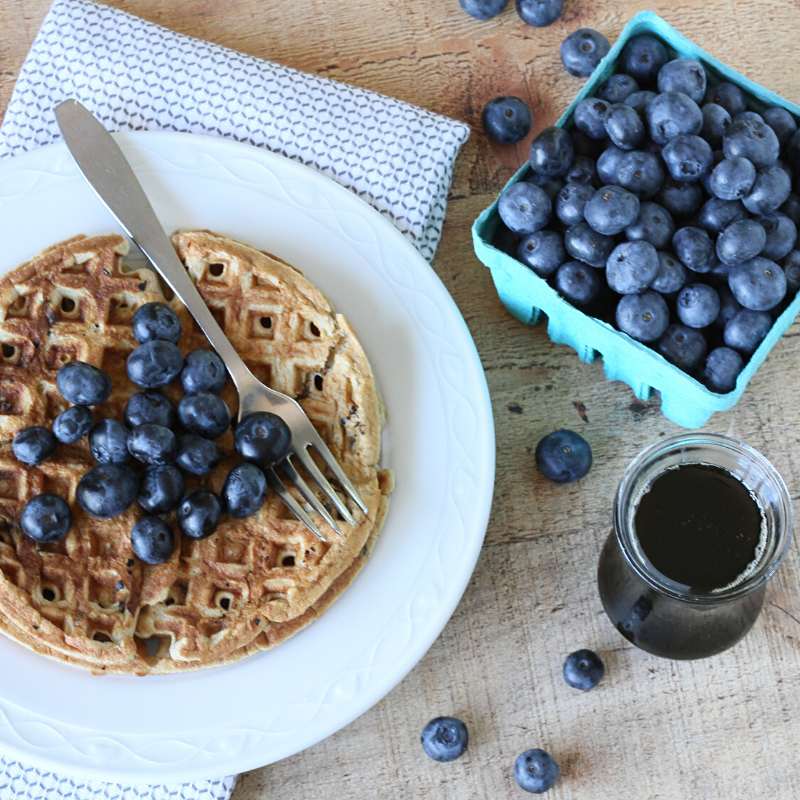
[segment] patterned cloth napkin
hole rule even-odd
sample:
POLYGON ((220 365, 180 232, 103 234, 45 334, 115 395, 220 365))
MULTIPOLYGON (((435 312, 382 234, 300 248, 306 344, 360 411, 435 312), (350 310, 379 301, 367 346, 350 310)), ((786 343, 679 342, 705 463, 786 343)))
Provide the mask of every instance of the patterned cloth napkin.
MULTIPOLYGON (((76 97, 111 130, 163 130, 218 135, 264 147, 315 168, 357 194, 392 221, 428 260, 432 259, 439 241, 455 157, 470 133, 466 125, 393 99, 274 64, 173 32, 119 10, 84 0, 55 0, 21 70, 0 131, 0 160, 61 139, 53 110, 65 98, 76 97)), ((235 776, 183 785, 131 786, 71 779, 0 757, 0 800, 136 800, 228 800, 235 784, 235 776)))
POLYGON ((406 235, 426 259, 432 259, 439 241, 455 157, 470 133, 467 125, 384 96, 287 68, 179 34, 116 9, 83 0, 55 0, 20 72, 0 133, 0 160, 61 139, 53 110, 65 98, 76 97, 111 130, 165 130, 217 135, 265 147, 313 167, 354 192, 390 219, 406 235))

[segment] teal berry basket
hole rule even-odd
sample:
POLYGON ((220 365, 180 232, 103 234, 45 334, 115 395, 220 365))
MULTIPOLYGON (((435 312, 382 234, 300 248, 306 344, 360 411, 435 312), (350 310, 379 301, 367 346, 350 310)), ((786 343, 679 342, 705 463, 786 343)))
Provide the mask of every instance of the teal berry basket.
MULTIPOLYGON (((532 326, 546 319, 548 335, 553 342, 570 345, 586 363, 602 358, 607 379, 626 382, 641 400, 647 401, 655 391, 661 394, 661 412, 669 419, 685 428, 698 428, 705 424, 715 412, 727 410, 738 401, 755 372, 800 310, 800 292, 775 321, 769 333, 744 367, 733 391, 723 394, 712 392, 701 383, 671 364, 656 351, 636 341, 607 323, 586 314, 568 303, 545 281, 519 261, 491 245, 499 221, 496 199, 476 220, 472 228, 474 246, 477 256, 490 270, 500 299, 514 317, 532 326)), ((779 105, 800 119, 800 108, 739 74, 709 55, 654 13, 646 11, 635 15, 625 27, 618 40, 555 125, 570 128, 575 107, 583 99, 594 94, 615 71, 617 60, 625 43, 634 36, 648 34, 660 39, 673 57, 690 57, 702 62, 711 86, 724 80, 738 85, 744 92, 750 108, 757 111, 779 105)), ((527 164, 517 172, 504 189, 525 178, 531 173, 527 164)))

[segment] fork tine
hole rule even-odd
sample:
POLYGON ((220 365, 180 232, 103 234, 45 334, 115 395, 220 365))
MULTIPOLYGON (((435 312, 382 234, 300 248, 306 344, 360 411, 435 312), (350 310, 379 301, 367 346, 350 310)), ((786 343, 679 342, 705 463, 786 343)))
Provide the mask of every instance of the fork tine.
POLYGON ((312 431, 308 436, 309 441, 322 459, 326 466, 333 474, 364 514, 368 514, 368 508, 351 482, 348 477, 329 450, 320 436, 312 426, 312 431))
POLYGON ((312 491, 291 462, 289 456, 285 460, 278 465, 301 494, 314 509, 337 534, 341 536, 342 533, 336 522, 328 511, 318 498, 312 491))
POLYGON ((280 498, 307 528, 322 541, 327 541, 315 524, 297 501, 288 491, 284 486, 273 469, 266 469, 265 473, 268 482, 270 486, 280 498))
POLYGON ((354 524, 354 520, 349 510, 317 466, 304 446, 293 450, 293 454, 297 456, 303 466, 325 495, 337 509, 343 518, 350 524, 354 524))

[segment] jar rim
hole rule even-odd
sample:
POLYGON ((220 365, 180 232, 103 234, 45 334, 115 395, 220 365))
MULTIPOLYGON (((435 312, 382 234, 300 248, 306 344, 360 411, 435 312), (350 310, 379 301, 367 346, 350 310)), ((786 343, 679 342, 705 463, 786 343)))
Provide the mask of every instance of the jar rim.
MULTIPOLYGON (((775 466, 758 451, 737 439, 719 434, 681 434, 661 440, 641 451, 629 464, 619 484, 614 503, 614 525, 617 541, 625 559, 638 576, 654 589, 679 600, 701 604, 713 604, 733 600, 750 593, 766 582, 777 570, 785 556, 792 537, 793 510, 788 490, 775 466), (672 580, 657 570, 642 553, 630 523, 630 506, 637 498, 631 497, 637 478, 648 464, 672 452, 693 447, 718 448, 722 451, 729 450, 747 459, 761 470, 771 485, 776 497, 780 522, 779 529, 768 533, 768 543, 773 542, 761 557, 761 561, 745 579, 726 588, 711 590, 698 590, 672 580)), ((684 462, 714 464, 709 458, 684 462)))

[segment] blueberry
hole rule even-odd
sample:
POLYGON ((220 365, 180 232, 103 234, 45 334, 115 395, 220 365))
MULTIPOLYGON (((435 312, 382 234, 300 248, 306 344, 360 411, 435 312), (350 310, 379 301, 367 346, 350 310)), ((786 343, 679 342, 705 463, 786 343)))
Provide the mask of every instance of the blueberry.
POLYGON ((81 508, 89 514, 98 518, 109 518, 121 514, 131 505, 138 495, 139 483, 137 476, 130 467, 117 463, 103 463, 91 469, 81 478, 76 491, 76 499, 81 508))
POLYGON ((786 296, 787 286, 786 278, 781 268, 774 262, 762 257, 756 257, 736 267, 729 276, 729 285, 736 299, 743 307, 758 311, 766 311, 776 306, 786 296))
POLYGON ((543 189, 528 182, 518 182, 504 191, 498 202, 498 211, 501 218, 508 228, 518 234, 525 235, 536 232, 544 227, 550 220, 552 209, 552 202, 543 189))
POLYGON ((701 110, 703 115, 704 122, 701 130, 701 134, 706 141, 714 148, 721 147, 723 137, 732 121, 730 114, 721 106, 711 103, 702 106, 701 110))
POLYGON ((222 512, 222 505, 220 497, 212 491, 207 489, 198 489, 187 494, 180 502, 177 513, 177 523, 182 534, 191 539, 202 539, 211 535, 217 528, 222 512))
POLYGON ((698 104, 683 92, 668 92, 659 95, 647 106, 646 115, 649 133, 654 142, 660 145, 665 145, 670 139, 682 134, 696 135, 701 132, 704 120, 702 112, 698 104))
POLYGON ((231 417, 227 404, 217 395, 210 392, 197 392, 183 397, 178 406, 177 412, 180 423, 187 431, 209 439, 219 438, 230 427, 231 417))
POLYGON ((542 793, 548 791, 555 783, 559 776, 559 768, 557 763, 546 751, 539 749, 532 749, 524 752, 517 757, 514 767, 514 777, 521 789, 531 793, 542 793))
POLYGON ((554 231, 542 230, 527 236, 520 241, 517 253, 519 260, 541 277, 546 277, 554 272, 566 259, 566 252, 562 235, 554 231))
POLYGON ((127 374, 131 381, 140 386, 147 389, 153 389, 165 386, 178 377, 183 366, 183 356, 179 348, 171 342, 160 340, 154 340, 138 346, 127 358, 127 374))
POLYGON ((138 497, 139 504, 148 514, 165 514, 176 507, 184 493, 185 485, 183 476, 179 469, 172 465, 146 467, 142 474, 138 497))
POLYGON ((669 324, 669 310, 663 297, 655 291, 648 290, 638 294, 628 294, 621 298, 616 308, 616 322, 619 329, 636 340, 642 342, 650 342, 659 339, 665 332, 669 324))
POLYGON ((723 138, 723 151, 726 158, 743 157, 749 159, 758 170, 771 166, 777 161, 780 151, 780 146, 775 132, 763 121, 740 117, 732 122, 723 138))
POLYGON ((742 306, 738 302, 731 291, 727 283, 727 276, 725 276, 725 283, 718 288, 721 304, 720 312, 714 324, 718 328, 723 331, 728 322, 738 311, 742 310, 742 306))
POLYGON ((672 240, 675 230, 675 226, 671 216, 664 208, 655 203, 645 201, 640 204, 640 210, 637 219, 625 229, 625 236, 630 241, 645 241, 650 243, 658 250, 666 248, 672 240))
POLYGON ((201 391, 208 391, 214 393, 219 393, 225 385, 228 375, 224 362, 215 351, 207 349, 199 349, 188 353, 185 357, 183 367, 180 374, 180 380, 186 394, 201 391))
POLYGON ((70 508, 66 501, 57 495, 53 494, 41 494, 34 497, 25 505, 20 518, 20 524, 25 534, 36 542, 43 543, 51 543, 59 540, 64 537, 71 527, 72 517, 70 508))
POLYGON ((58 441, 65 444, 71 444, 76 442, 87 435, 94 423, 92 411, 89 407, 82 405, 77 405, 69 408, 57 416, 53 422, 53 434, 58 441))
POLYGON ((778 210, 788 217, 794 222, 796 226, 800 227, 800 196, 794 193, 792 193, 782 206, 778 210))
POLYGON ((746 110, 737 115, 733 116, 733 121, 743 120, 741 121, 747 120, 751 123, 764 123, 764 120, 762 116, 754 111, 746 110))
POLYGON ((671 363, 687 373, 693 373, 700 365, 705 357, 707 350, 706 339, 700 331, 683 325, 674 324, 669 326, 663 336, 659 339, 656 347, 659 353, 671 363))
POLYGON ((749 194, 742 199, 742 203, 749 212, 759 215, 767 214, 778 209, 788 198, 791 192, 791 178, 779 164, 774 165, 759 170, 754 184, 749 194))
POLYGON ((192 433, 180 436, 177 442, 177 450, 174 461, 184 470, 195 475, 207 474, 217 467, 221 459, 221 450, 215 441, 207 439, 192 433))
MULTIPOLYGON (((787 281, 787 293, 796 294, 800 288, 800 263, 796 260, 791 263, 784 264, 784 270, 787 281)), ((798 253, 799 251, 792 251, 798 253)))
MULTIPOLYGON (((706 275, 706 281, 711 285, 717 285, 718 289, 724 288, 730 291, 728 285, 728 279, 730 272, 734 267, 733 265, 728 265, 717 259, 713 267, 706 275)), ((733 297, 731 292, 731 298, 733 297)))
POLYGON ((733 118, 746 111, 746 104, 744 96, 741 89, 737 86, 728 82, 722 82, 714 86, 708 86, 703 102, 707 104, 712 103, 723 107, 729 114, 733 118))
POLYGON ((571 430, 561 429, 549 434, 540 440, 535 450, 535 459, 538 469, 551 481, 557 483, 567 483, 579 480, 587 474, 592 464, 592 454, 591 447, 585 439, 571 430))
POLYGON ((656 201, 670 212, 675 217, 685 217, 695 213, 701 206, 703 202, 703 193, 699 184, 695 182, 687 182, 675 181, 671 176, 667 176, 661 189, 656 196, 656 201))
POLYGON ((605 266, 610 255, 614 248, 614 239, 610 236, 598 233, 590 227, 588 223, 584 221, 570 227, 565 235, 565 246, 568 253, 572 258, 582 261, 591 266, 601 268, 605 266))
POLYGON ((571 166, 563 176, 567 184, 572 183, 584 184, 599 187, 598 178, 595 159, 584 156, 576 156, 571 166))
POLYGON ((683 324, 692 328, 703 328, 711 324, 716 320, 720 310, 720 297, 714 289, 706 284, 697 283, 685 286, 677 295, 676 308, 678 317, 683 324))
POLYGON ((146 391, 132 395, 127 402, 124 411, 124 419, 126 424, 132 428, 145 424, 155 424, 170 428, 174 427, 177 419, 177 413, 175 407, 169 399, 157 391, 146 391))
POLYGON ((762 115, 764 122, 772 128, 775 133, 782 148, 785 148, 798 128, 797 123, 791 113, 785 109, 780 107, 773 107, 764 111, 762 115))
POLYGON ((91 429, 88 436, 90 451, 97 462, 101 464, 114 463, 120 464, 130 462, 131 458, 128 448, 128 439, 130 432, 126 426, 116 420, 110 419, 103 419, 91 429))
POLYGON ((657 81, 659 91, 663 93, 672 92, 681 92, 691 98, 697 104, 703 102, 707 86, 707 79, 705 71, 702 66, 697 60, 689 58, 679 58, 667 62, 659 71, 657 81))
POLYGON ((530 110, 525 102, 518 97, 510 96, 502 96, 491 99, 485 106, 482 115, 482 121, 484 129, 489 137, 500 144, 512 144, 521 140, 530 132, 532 124, 532 118, 530 110))
POLYGON ((560 294, 571 303, 579 307, 589 305, 598 297, 602 284, 602 280, 597 270, 578 261, 570 261, 560 266, 555 277, 555 285, 560 294))
POLYGON ((601 140, 607 138, 607 132, 605 126, 605 120, 611 105, 605 100, 595 97, 589 97, 581 101, 576 108, 574 114, 574 123, 578 129, 593 139, 601 140))
POLYGON ((610 185, 600 188, 584 207, 584 215, 587 223, 597 232, 607 235, 615 235, 620 233, 637 219, 640 207, 639 199, 633 194, 620 186, 610 185))
POLYGON ((747 159, 740 157, 722 160, 713 170, 710 181, 710 188, 715 196, 723 200, 734 200, 741 199, 747 196, 751 190, 756 179, 757 172, 752 163, 747 159))
POLYGON ((571 166, 574 155, 574 150, 571 138, 563 128, 555 127, 550 127, 541 132, 531 143, 529 161, 532 169, 540 175, 548 177, 555 177, 563 175, 571 166))
POLYGON ((700 273, 707 272, 712 268, 714 261, 714 246, 707 232, 699 228, 686 226, 676 231, 672 242, 675 254, 687 268, 700 273))
POLYGON ((659 157, 651 153, 640 150, 626 151, 619 159, 616 169, 614 183, 628 190, 642 199, 651 199, 661 187, 664 179, 663 163, 659 157))
POLYGON ((623 103, 632 94, 639 91, 639 87, 636 81, 632 76, 620 73, 612 75, 600 88, 597 94, 600 98, 612 104, 623 103))
POLYGON ((137 309, 132 318, 132 328, 134 336, 140 344, 158 340, 166 341, 176 345, 181 335, 181 324, 177 316, 168 305, 157 302, 150 302, 137 309))
POLYGON ((141 518, 134 526, 131 533, 131 543, 134 554, 142 561, 148 564, 160 564, 166 562, 171 556, 175 547, 175 537, 171 528, 162 518, 155 516, 141 518))
POLYGON ((711 168, 713 160, 713 152, 709 144, 699 136, 687 134, 681 134, 670 139, 663 148, 662 155, 667 169, 674 180, 691 182, 699 180, 711 168))
POLYGON ((797 228, 794 222, 788 217, 778 212, 756 218, 757 222, 763 227, 766 233, 766 242, 759 254, 766 258, 777 261, 788 255, 793 249, 797 240, 797 228))
POLYGON ((615 104, 610 107, 606 116, 605 125, 610 140, 618 147, 624 150, 632 150, 640 145, 645 135, 645 127, 638 113, 628 106, 623 104, 615 104))
POLYGON ((442 762, 449 762, 458 758, 466 751, 468 744, 468 731, 465 725, 461 720, 451 717, 437 717, 430 721, 424 728, 421 734, 421 744, 426 754, 435 761, 442 762))
POLYGON ((618 167, 627 151, 623 150, 615 145, 610 144, 598 158, 596 166, 599 178, 603 185, 615 184, 616 180, 616 174, 618 167))
POLYGON ((652 101, 657 95, 655 92, 643 90, 634 92, 625 98, 625 104, 632 108, 644 119, 646 115, 646 109, 652 101))
POLYGON ((74 361, 66 364, 59 369, 56 379, 58 390, 67 401, 76 405, 98 405, 104 403, 110 395, 112 388, 111 380, 108 374, 87 363, 79 361, 74 361))
POLYGON ((733 222, 719 235, 716 245, 716 253, 719 260, 728 265, 739 265, 757 256, 763 249, 767 240, 767 235, 764 227, 754 220, 745 219, 733 222))
POLYGON ((18 460, 28 465, 35 466, 50 458, 57 450, 57 439, 51 431, 41 426, 31 426, 19 432, 14 438, 12 444, 13 453, 18 460))
POLYGON ((679 291, 685 284, 687 277, 687 271, 679 259, 670 253, 664 252, 659 252, 659 270, 649 287, 663 295, 673 294, 679 291))
POLYGON ((700 177, 699 181, 706 194, 713 196, 710 183, 713 171, 721 162, 725 160, 724 155, 721 149, 712 151, 712 160, 709 169, 700 177))
POLYGON ((610 44, 605 36, 592 29, 582 28, 569 35, 562 43, 560 49, 561 61, 568 73, 577 77, 588 77, 610 50, 610 44))
POLYGON ((166 465, 175 457, 177 450, 177 440, 175 435, 172 431, 165 427, 148 423, 134 428, 130 433, 127 444, 130 454, 140 461, 150 465, 166 465))
POLYGON ((587 649, 581 649, 569 655, 565 661, 563 668, 563 676, 565 681, 570 687, 584 691, 588 691, 596 687, 602 679, 605 673, 605 667, 603 662, 595 652, 587 649))
POLYGON ((556 201, 556 215, 565 225, 574 225, 584 220, 584 210, 586 203, 594 197, 596 191, 592 186, 585 183, 567 183, 565 187, 561 190, 556 201))
POLYGON ((562 178, 552 178, 540 175, 533 171, 524 181, 541 188, 550 199, 551 203, 555 202, 556 197, 565 184, 562 178))
POLYGON ((718 347, 710 352, 706 360, 704 375, 710 388, 716 392, 725 393, 732 391, 735 387, 737 378, 744 366, 742 357, 735 351, 727 347, 718 347))
POLYGON ((640 35, 630 39, 624 46, 620 55, 619 62, 620 69, 633 77, 641 84, 651 84, 655 83, 662 67, 668 62, 669 58, 667 51, 661 41, 649 35, 640 35))
POLYGON ((615 247, 607 261, 606 276, 607 283, 612 290, 621 294, 632 294, 641 292, 648 288, 656 277, 660 268, 658 253, 653 245, 645 241, 625 242, 615 247))
POLYGON ((703 205, 700 210, 697 221, 700 228, 709 232, 720 233, 733 222, 747 218, 748 214, 740 200, 724 200, 711 196, 703 205))
POLYGON ((458 0, 462 9, 475 18, 481 20, 487 20, 496 16, 501 13, 507 4, 508 0, 458 0))
POLYGON ((772 325, 772 319, 767 311, 755 311, 747 309, 742 309, 729 320, 724 330, 724 341, 726 346, 747 355, 754 352, 766 336, 772 325))
POLYGON ((226 512, 230 516, 236 518, 246 518, 256 513, 262 506, 267 493, 267 482, 263 471, 253 464, 245 463, 236 466, 229 472, 225 480, 222 491, 222 496, 226 512))
POLYGON ((234 434, 235 447, 240 457, 245 461, 253 463, 264 469, 271 468, 283 460, 289 453, 291 446, 291 432, 282 418, 269 412, 256 412, 245 417, 236 427, 234 434))

